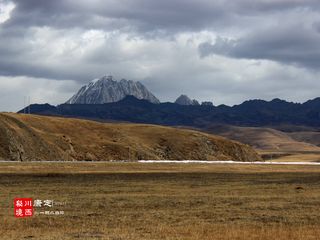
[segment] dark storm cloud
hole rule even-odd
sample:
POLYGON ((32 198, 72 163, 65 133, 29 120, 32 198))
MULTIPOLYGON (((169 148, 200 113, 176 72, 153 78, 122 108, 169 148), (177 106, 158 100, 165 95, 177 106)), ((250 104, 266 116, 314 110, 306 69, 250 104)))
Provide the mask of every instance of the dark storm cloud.
POLYGON ((292 64, 298 66, 316 69, 320 68, 320 33, 314 26, 306 26, 302 24, 294 24, 296 25, 282 26, 268 29, 264 29, 257 31, 235 40, 225 39, 218 37, 214 43, 206 42, 199 45, 200 56, 205 57, 212 54, 222 55, 235 58, 258 59, 271 60, 286 64, 292 64))
POLYGON ((164 1, 157 1, 141 0, 133 1, 129 0, 121 1, 112 0, 106 1, 78 1, 58 0, 54 1, 32 0, 15 0, 16 8, 13 13, 11 19, 5 24, 9 27, 16 26, 52 26, 56 28, 69 28, 74 27, 110 30, 118 29, 144 32, 163 30, 182 29, 180 30, 200 29, 207 26, 214 20, 224 19, 224 15, 228 13, 223 9, 221 4, 214 4, 209 1, 192 1, 188 0, 164 1))
POLYGON ((320 5, 319 1, 313 0, 264 0, 260 1, 252 0, 225 1, 199 0, 164 0, 160 1, 156 0, 95 0, 89 1, 57 0, 53 1, 33 0, 14 0, 16 7, 12 15, 12 19, 5 24, 9 26, 21 25, 26 26, 53 26, 57 28, 67 28, 74 27, 95 28, 109 30, 113 29, 134 30, 141 32, 146 32, 162 30, 167 31, 197 31, 209 28, 218 28, 239 23, 242 17, 273 12, 285 11, 295 9, 307 9, 311 10, 318 9, 320 5))
MULTIPOLYGON (((86 65, 81 59, 74 59, 74 63, 53 64, 49 61, 58 61, 55 50, 50 44, 46 46, 37 46, 33 43, 42 36, 34 36, 34 28, 47 28, 55 30, 62 30, 61 35, 68 34, 67 30, 80 29, 80 32, 92 29, 98 29, 106 32, 115 31, 128 34, 140 38, 155 38, 165 39, 181 32, 191 32, 208 31, 217 35, 221 32, 230 31, 241 33, 243 31, 248 32, 247 36, 234 40, 218 39, 217 43, 206 42, 200 45, 199 50, 202 56, 217 54, 238 58, 266 59, 305 66, 317 67, 319 58, 317 42, 319 40, 317 28, 305 29, 302 23, 304 17, 319 10, 320 2, 315 0, 240 0, 236 1, 186 0, 121 0, 93 0, 89 1, 81 0, 57 0, 53 1, 33 0, 13 0, 16 6, 12 12, 9 20, 0 25, 0 74, 12 76, 21 75, 59 79, 84 79, 92 75, 96 68, 79 67, 85 69, 87 74, 72 69, 76 65, 86 65), (281 22, 281 18, 291 17, 289 12, 298 12, 299 18, 294 18, 290 21, 299 23, 295 26, 288 26, 281 22), (267 24, 277 18, 280 26, 259 32, 259 25, 267 24), (46 50, 47 54, 45 57, 42 50, 46 50), (69 68, 63 67, 69 64, 69 68), (47 58, 45 62, 42 58, 47 58)), ((106 55, 122 59, 126 56, 117 56, 118 53, 109 54, 101 47, 87 54, 93 59, 102 59, 102 65, 106 55)), ((308 22, 308 24, 316 26, 317 22, 308 22)), ((105 45, 111 44, 106 40, 105 45)), ((64 54, 70 54, 67 50, 64 54)))

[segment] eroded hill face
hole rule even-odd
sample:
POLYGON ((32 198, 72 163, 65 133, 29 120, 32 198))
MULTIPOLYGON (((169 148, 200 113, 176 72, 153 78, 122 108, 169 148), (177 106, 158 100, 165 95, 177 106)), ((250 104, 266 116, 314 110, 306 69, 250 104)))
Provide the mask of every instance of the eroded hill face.
POLYGON ((37 160, 65 160, 69 161, 76 160, 102 161, 115 160, 164 159, 173 159, 180 160, 184 159, 197 160, 223 160, 252 161, 261 160, 257 153, 249 146, 212 135, 190 130, 186 130, 152 125, 132 124, 109 124, 83 120, 18 114, 0 114, 0 158, 4 160, 26 161, 37 160))

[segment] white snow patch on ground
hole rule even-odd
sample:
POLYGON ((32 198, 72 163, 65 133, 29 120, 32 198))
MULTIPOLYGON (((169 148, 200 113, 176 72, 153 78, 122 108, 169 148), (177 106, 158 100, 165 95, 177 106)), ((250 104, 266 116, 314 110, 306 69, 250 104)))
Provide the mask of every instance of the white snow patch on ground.
POLYGON ((193 163, 212 164, 241 164, 260 165, 320 165, 320 162, 272 162, 268 161, 262 162, 250 162, 230 161, 214 161, 194 160, 141 160, 137 162, 144 163, 193 163))
MULTIPOLYGON (((255 165, 319 165, 320 167, 320 162, 272 162, 268 161, 262 162, 251 162, 229 161, 216 161, 196 160, 140 160, 137 162, 142 163, 173 163, 186 164, 190 163, 207 164, 234 164, 255 165)), ((72 163, 76 164, 81 163, 108 163, 112 162, 117 163, 123 163, 134 162, 136 161, 123 160, 101 161, 47 161, 28 161, 24 162, 16 161, 4 160, 0 160, 0 163, 14 163, 18 164, 23 163, 44 163, 42 164, 49 163, 67 163, 72 164, 72 163)))

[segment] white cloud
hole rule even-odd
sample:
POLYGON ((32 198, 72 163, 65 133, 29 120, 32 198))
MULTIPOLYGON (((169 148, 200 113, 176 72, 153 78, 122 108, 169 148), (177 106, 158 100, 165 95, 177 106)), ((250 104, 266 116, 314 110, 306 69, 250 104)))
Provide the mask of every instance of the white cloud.
POLYGON ((48 79, 42 79, 26 77, 0 77, 0 111, 13 111, 15 112, 23 108, 24 102, 24 97, 30 97, 32 103, 44 103, 59 104, 64 102, 70 98, 74 90, 80 86, 76 82, 72 81, 55 81, 48 79))
POLYGON ((16 5, 12 2, 5 2, 0 1, 0 24, 4 23, 5 22, 10 19, 10 15, 11 13, 14 9, 16 5))

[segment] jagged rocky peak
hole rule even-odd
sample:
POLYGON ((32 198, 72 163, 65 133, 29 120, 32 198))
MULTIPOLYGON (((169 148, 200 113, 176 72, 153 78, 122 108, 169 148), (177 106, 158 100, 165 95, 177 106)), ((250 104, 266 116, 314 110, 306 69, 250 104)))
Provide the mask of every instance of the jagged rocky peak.
POLYGON ((192 101, 192 105, 198 105, 196 106, 200 105, 198 101, 194 99, 192 101))
POLYGON ((194 99, 192 100, 186 95, 183 94, 181 95, 176 99, 175 103, 181 105, 199 105, 199 102, 198 101, 194 99))
POLYGON ((200 104, 203 106, 213 106, 213 103, 210 101, 205 101, 200 104))
POLYGON ((131 80, 121 79, 120 81, 114 80, 113 76, 105 76, 93 80, 87 84, 80 88, 80 90, 71 98, 65 104, 102 104, 106 103, 117 102, 130 95, 140 99, 148 100, 152 103, 161 103, 143 84, 138 81, 136 82, 131 80))

